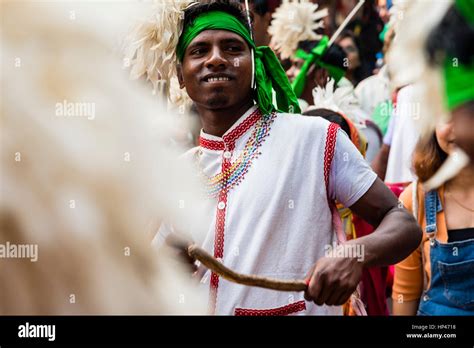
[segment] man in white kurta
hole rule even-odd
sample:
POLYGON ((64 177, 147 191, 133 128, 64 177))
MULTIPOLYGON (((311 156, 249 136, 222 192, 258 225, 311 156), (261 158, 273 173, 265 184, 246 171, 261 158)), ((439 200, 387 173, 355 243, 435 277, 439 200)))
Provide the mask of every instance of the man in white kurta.
MULTIPOLYGON (((304 279, 314 262, 324 256, 326 248, 336 241, 326 192, 325 171, 329 174, 329 198, 337 200, 348 207, 355 203, 372 185, 376 177, 344 132, 336 130, 332 125, 330 135, 335 141, 335 150, 331 167, 324 163, 325 152, 329 144, 328 131, 331 124, 321 118, 279 113, 268 119, 269 132, 257 148, 259 155, 253 158, 245 173, 233 181, 239 181, 228 192, 218 191, 210 199, 213 205, 208 213, 214 217, 203 245, 204 250, 223 260, 225 265, 238 272, 282 279, 304 279)), ((227 281, 208 271, 202 278, 203 286, 209 287, 210 311, 219 314, 254 315, 265 314, 322 314, 337 315, 343 313, 340 306, 320 306, 304 301, 303 293, 289 293, 239 285, 227 281)), ((189 150, 185 157, 197 162, 208 178, 220 173, 227 162, 233 164, 253 134, 262 116, 257 106, 253 106, 221 137, 212 136, 201 131, 200 146, 189 150)), ((163 228, 159 234, 158 241, 166 237, 168 231, 163 228)))
MULTIPOLYGON (((363 268, 396 262, 409 255, 420 243, 421 233, 413 217, 399 206, 396 198, 373 173, 349 139, 337 126, 322 119, 297 115, 299 108, 296 97, 274 52, 269 47, 256 47, 245 17, 238 6, 222 1, 207 3, 195 3, 184 11, 183 29, 177 48, 177 77, 180 85, 194 102, 203 126, 199 146, 185 154, 184 158, 194 162, 209 194, 207 214, 211 221, 204 241, 193 240, 229 267, 238 272, 275 278, 307 280, 305 293, 289 293, 238 285, 228 282, 209 272, 202 277, 202 285, 209 291, 209 312, 219 314, 252 315, 341 314, 341 307, 356 288, 361 279, 363 268), (333 226, 341 224, 333 204, 335 199, 374 225, 376 229, 371 235, 345 243, 344 247, 362 247, 363 261, 355 257, 328 255, 336 239, 333 226), (278 108, 271 102, 274 90, 278 108)), ((158 242, 166 238, 171 229, 163 227, 156 238, 158 242)))

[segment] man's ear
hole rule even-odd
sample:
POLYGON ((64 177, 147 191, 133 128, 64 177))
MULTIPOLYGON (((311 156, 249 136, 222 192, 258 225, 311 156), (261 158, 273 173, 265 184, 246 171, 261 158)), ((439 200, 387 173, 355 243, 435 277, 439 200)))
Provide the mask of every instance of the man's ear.
POLYGON ((185 87, 184 80, 182 72, 182 66, 183 65, 179 64, 177 66, 177 75, 180 88, 181 89, 183 89, 185 87))

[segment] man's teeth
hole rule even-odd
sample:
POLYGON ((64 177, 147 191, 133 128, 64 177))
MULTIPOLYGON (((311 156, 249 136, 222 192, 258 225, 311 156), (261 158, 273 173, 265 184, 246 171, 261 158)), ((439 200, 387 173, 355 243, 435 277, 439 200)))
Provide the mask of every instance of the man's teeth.
POLYGON ((208 82, 226 81, 227 81, 231 80, 227 77, 217 77, 215 78, 208 78, 208 82))

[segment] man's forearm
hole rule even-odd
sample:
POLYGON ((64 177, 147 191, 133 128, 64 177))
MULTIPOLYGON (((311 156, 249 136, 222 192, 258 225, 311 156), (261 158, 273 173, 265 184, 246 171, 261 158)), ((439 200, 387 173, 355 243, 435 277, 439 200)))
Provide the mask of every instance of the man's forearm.
POLYGON ((362 245, 363 257, 360 261, 364 263, 364 267, 381 266, 394 264, 404 259, 419 246, 422 237, 422 233, 415 219, 406 210, 399 208, 392 208, 384 217, 376 229, 369 235, 349 241, 346 244, 362 245))
POLYGON ((371 166, 373 170, 382 181, 386 180, 385 179, 386 172, 388 163, 388 159, 390 151, 390 146, 385 144, 384 143, 374 159, 373 160, 371 164, 371 166))

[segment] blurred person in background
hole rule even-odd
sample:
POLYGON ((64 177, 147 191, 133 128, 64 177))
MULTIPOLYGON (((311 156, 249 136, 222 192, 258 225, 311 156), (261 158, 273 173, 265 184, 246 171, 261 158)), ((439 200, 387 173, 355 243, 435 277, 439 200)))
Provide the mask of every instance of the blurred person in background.
POLYGON ((341 34, 336 41, 344 51, 347 56, 347 70, 345 76, 352 84, 353 86, 357 86, 360 81, 365 78, 369 75, 371 75, 364 71, 365 67, 364 67, 360 53, 359 45, 355 36, 350 30, 344 30, 341 34))
POLYGON ((309 107, 319 107, 314 98, 314 92, 317 88, 341 90, 334 93, 340 96, 344 96, 344 105, 343 112, 360 130, 369 141, 368 160, 372 160, 377 152, 382 140, 379 131, 375 125, 367 123, 368 115, 360 108, 359 103, 355 95, 352 83, 345 77, 350 60, 339 44, 333 44, 328 47, 329 38, 321 34, 320 30, 327 12, 326 10, 320 10, 318 6, 306 3, 293 2, 284 4, 275 11, 275 18, 270 27, 270 32, 274 33, 273 43, 277 51, 285 57, 289 57, 292 65, 287 71, 287 75, 291 82, 295 93, 299 98, 300 105, 303 111, 308 110, 309 107), (295 13, 294 18, 289 18, 288 13, 295 13), (330 79, 335 82, 328 87, 330 79))
POLYGON ((474 39, 474 2, 465 0, 457 0, 454 5, 450 7, 441 21, 429 34, 425 47, 429 65, 442 72, 443 80, 443 91, 442 100, 445 107, 452 120, 457 144, 470 158, 472 163, 474 159, 474 39))
MULTIPOLYGON (((420 105, 412 85, 408 85, 400 89, 395 95, 394 108, 390 117, 388 128, 383 140, 383 145, 376 157, 372 163, 372 167, 386 183, 404 187, 416 179, 412 169, 412 155, 420 135, 419 124, 421 113, 420 105)), ((386 112, 390 112, 389 108, 386 112)))
MULTIPOLYGON (((282 0, 249 0, 250 9, 251 13, 254 39, 257 46, 268 46, 270 42, 271 38, 268 32, 269 27, 272 19, 272 15, 274 11, 280 4, 282 0)), ((244 9, 245 9, 245 0, 240 0, 244 9)))
POLYGON ((360 103, 362 109, 369 115, 371 120, 378 126, 383 135, 386 134, 393 107, 391 95, 391 88, 389 75, 389 71, 386 65, 385 56, 395 35, 393 27, 384 34, 384 48, 382 56, 383 64, 377 73, 361 81, 355 89, 355 93, 360 103))
POLYGON ((394 296, 394 313, 402 314, 439 315, 472 315, 471 282, 474 277, 472 273, 472 216, 472 162, 466 166, 469 160, 453 144, 457 144, 472 158, 474 134, 472 130, 472 107, 474 98, 473 75, 474 9, 472 1, 459 0, 451 2, 437 2, 428 7, 424 2, 410 3, 397 29, 397 39, 393 44, 388 56, 392 77, 397 85, 412 84, 411 88, 416 96, 413 100, 420 109, 417 128, 424 133, 414 153, 415 170, 420 183, 414 182, 403 194, 403 201, 413 212, 424 229, 425 235, 420 249, 397 266, 395 273, 394 296), (458 115, 464 122, 458 123, 458 115))
MULTIPOLYGON (((336 83, 340 82, 343 77, 346 70, 345 63, 346 56, 344 51, 335 43, 325 52, 321 59, 314 62, 306 72, 302 83, 303 87, 301 93, 297 93, 302 110, 306 110, 310 105, 313 105, 313 91, 316 86, 325 87, 331 77, 336 81, 336 83)), ((317 47, 319 43, 318 41, 303 41, 298 43, 298 49, 295 55, 291 60, 291 67, 287 70, 286 74, 289 80, 293 82, 302 73, 302 69, 306 61, 311 60, 311 51, 317 47)))
POLYGON ((376 4, 376 8, 378 13, 381 20, 386 24, 389 22, 390 18, 390 13, 389 11, 392 5, 392 0, 377 0, 376 4))
POLYGON ((474 167, 472 163, 439 188, 426 192, 421 183, 428 180, 438 170, 455 147, 456 138, 453 129, 453 122, 445 124, 439 124, 434 133, 418 143, 414 153, 413 162, 414 169, 419 181, 413 182, 401 195, 402 202, 416 217, 424 232, 423 240, 419 248, 403 261, 396 265, 392 296, 393 302, 393 313, 397 315, 474 315, 474 235, 474 167))
MULTIPOLYGON (((359 11, 357 15, 349 24, 346 29, 352 32, 359 50, 359 54, 361 65, 359 75, 359 81, 371 75, 376 66, 376 54, 382 50, 382 44, 378 39, 379 34, 383 31, 384 23, 380 18, 376 5, 376 0, 366 0, 361 11, 359 11)), ((339 15, 336 19, 339 24, 341 22, 359 1, 354 0, 342 0, 338 3, 339 15)))

